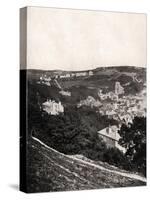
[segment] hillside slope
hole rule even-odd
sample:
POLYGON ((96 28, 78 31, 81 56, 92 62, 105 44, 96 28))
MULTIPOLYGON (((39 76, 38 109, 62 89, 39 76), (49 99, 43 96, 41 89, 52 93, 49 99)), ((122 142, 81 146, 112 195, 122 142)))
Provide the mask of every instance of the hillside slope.
POLYGON ((146 179, 138 175, 125 172, 120 170, 117 173, 117 170, 110 166, 106 168, 105 167, 88 161, 82 160, 75 156, 68 156, 61 153, 49 147, 42 142, 36 138, 32 137, 29 141, 28 145, 27 176, 27 192, 37 192, 44 191, 42 192, 55 191, 63 191, 76 190, 105 188, 118 187, 145 185, 146 183, 146 179))
POLYGON ((92 70, 93 74, 92 76, 84 76, 65 78, 60 78, 54 79, 53 75, 54 76, 62 73, 65 74, 72 73, 68 71, 54 71, 32 70, 27 70, 27 75, 29 83, 28 88, 29 86, 29 93, 33 89, 36 95, 37 91, 43 102, 49 98, 59 101, 60 100, 64 105, 69 104, 74 104, 78 103, 81 99, 85 99, 89 96, 93 96, 94 98, 99 99, 98 93, 100 89, 105 93, 110 92, 114 92, 115 88, 115 84, 118 80, 123 87, 124 87, 125 95, 134 95, 141 92, 143 90, 146 79, 146 69, 138 67, 120 67, 113 67, 99 68, 92 70), (43 84, 37 84, 41 76, 51 77, 50 86, 43 84), (71 96, 67 97, 60 94, 60 90, 68 91, 71 92, 71 96))

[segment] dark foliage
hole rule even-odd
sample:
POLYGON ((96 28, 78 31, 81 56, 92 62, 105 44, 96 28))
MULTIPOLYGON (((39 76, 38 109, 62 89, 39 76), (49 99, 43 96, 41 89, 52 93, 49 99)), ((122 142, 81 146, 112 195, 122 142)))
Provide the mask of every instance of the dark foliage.
POLYGON ((125 147, 127 148, 126 156, 127 156, 133 168, 137 171, 142 172, 145 176, 146 174, 146 118, 144 117, 135 117, 132 124, 127 125, 123 124, 119 132, 120 136, 121 134, 120 144, 125 147))
POLYGON ((123 155, 119 150, 111 149, 107 149, 105 144, 102 140, 98 135, 97 131, 104 128, 110 124, 116 124, 116 120, 109 119, 105 116, 101 116, 92 108, 84 106, 82 108, 78 108, 73 105, 69 105, 65 107, 65 113, 56 116, 52 115, 49 115, 45 112, 40 109, 41 103, 45 98, 44 92, 41 92, 38 85, 38 93, 37 88, 32 85, 29 87, 28 96, 29 101, 28 110, 28 131, 30 135, 33 135, 41 140, 48 145, 57 150, 66 154, 81 154, 91 159, 104 161, 117 166, 124 168, 126 160, 123 155))

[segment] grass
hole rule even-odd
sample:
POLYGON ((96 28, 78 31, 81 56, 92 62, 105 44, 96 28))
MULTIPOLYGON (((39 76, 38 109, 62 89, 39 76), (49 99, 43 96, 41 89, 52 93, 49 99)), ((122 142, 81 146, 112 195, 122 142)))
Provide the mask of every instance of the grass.
POLYGON ((64 191, 77 190, 93 189, 106 188, 118 187, 135 186, 145 185, 145 183, 134 179, 129 178, 116 174, 95 168, 89 165, 87 165, 77 160, 72 159, 71 157, 67 157, 60 153, 53 151, 53 149, 48 149, 32 139, 28 142, 27 169, 27 192, 31 193, 34 192, 64 191))

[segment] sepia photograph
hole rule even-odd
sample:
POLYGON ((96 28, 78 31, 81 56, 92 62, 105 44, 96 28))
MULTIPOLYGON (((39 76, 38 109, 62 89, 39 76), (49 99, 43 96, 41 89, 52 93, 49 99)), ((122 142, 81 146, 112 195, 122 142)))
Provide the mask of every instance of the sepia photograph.
POLYGON ((146 76, 147 58, 146 45, 147 41, 146 34, 146 26, 147 16, 143 13, 132 13, 53 8, 39 7, 26 7, 20 9, 20 89, 21 111, 20 152, 20 190, 29 193, 84 190, 141 186, 146 186, 146 102, 147 91, 146 88, 146 76))

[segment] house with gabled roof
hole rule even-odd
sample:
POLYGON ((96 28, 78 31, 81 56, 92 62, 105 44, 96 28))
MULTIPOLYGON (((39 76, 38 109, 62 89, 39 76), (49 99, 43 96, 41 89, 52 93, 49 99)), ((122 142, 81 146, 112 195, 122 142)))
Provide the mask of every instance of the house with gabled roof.
POLYGON ((103 129, 99 131, 98 132, 100 138, 102 138, 108 148, 117 148, 124 153, 126 152, 126 149, 120 145, 119 145, 118 141, 119 143, 120 135, 118 133, 118 127, 115 125, 111 126, 110 126, 103 129))

